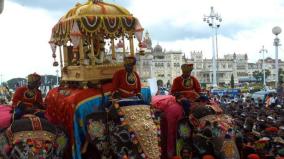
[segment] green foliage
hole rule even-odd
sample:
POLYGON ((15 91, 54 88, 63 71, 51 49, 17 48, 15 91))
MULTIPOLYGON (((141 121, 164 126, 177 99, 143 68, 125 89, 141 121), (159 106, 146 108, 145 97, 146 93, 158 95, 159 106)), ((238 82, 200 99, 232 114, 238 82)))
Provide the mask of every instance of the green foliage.
MULTIPOLYGON (((26 85, 27 83, 27 79, 25 78, 15 78, 11 79, 7 81, 7 86, 8 84, 9 89, 13 89, 14 91, 16 89, 16 85, 20 86, 22 85, 26 85)), ((56 85, 57 79, 56 79, 57 77, 53 75, 43 75, 45 76, 41 76, 41 84, 47 86, 51 86, 56 85)))
POLYGON ((231 77, 231 81, 230 82, 231 88, 234 88, 234 75, 232 73, 231 77))
POLYGON ((253 85, 252 88, 252 89, 250 93, 256 92, 262 90, 263 89, 263 85, 259 83, 257 83, 253 85))
POLYGON ((160 78, 158 81, 157 79, 157 86, 163 86, 163 82, 160 78))
POLYGON ((284 82, 284 71, 281 67, 278 72, 278 80, 281 84, 282 83, 284 82))
MULTIPOLYGON (((254 71, 253 73, 253 77, 257 79, 256 80, 259 82, 262 82, 262 84, 264 79, 263 78, 263 72, 261 71, 254 71)), ((265 72, 265 76, 266 80, 271 74, 271 71, 266 69, 265 72)))
POLYGON ((249 89, 247 88, 242 88, 241 91, 241 93, 248 93, 249 91, 249 89))
POLYGON ((8 84, 9 89, 11 89, 15 90, 17 85, 19 86, 19 85, 27 83, 27 80, 24 78, 15 78, 11 79, 7 81, 7 86, 8 84))

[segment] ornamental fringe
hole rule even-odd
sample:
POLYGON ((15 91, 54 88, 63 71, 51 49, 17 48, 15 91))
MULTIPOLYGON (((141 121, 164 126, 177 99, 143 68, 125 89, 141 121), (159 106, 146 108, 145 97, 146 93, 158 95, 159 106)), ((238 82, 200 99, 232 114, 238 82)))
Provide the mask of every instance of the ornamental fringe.
POLYGON ((143 31, 143 29, 140 24, 138 20, 134 17, 130 16, 82 16, 82 17, 70 19, 63 18, 53 27, 52 32, 52 36, 51 38, 56 45, 64 44, 65 43, 70 40, 71 40, 71 36, 73 36, 78 33, 83 34, 101 34, 107 37, 118 37, 125 34, 132 35, 134 32, 140 41, 141 41, 141 34, 143 31), (78 27, 79 29, 76 28, 78 27))

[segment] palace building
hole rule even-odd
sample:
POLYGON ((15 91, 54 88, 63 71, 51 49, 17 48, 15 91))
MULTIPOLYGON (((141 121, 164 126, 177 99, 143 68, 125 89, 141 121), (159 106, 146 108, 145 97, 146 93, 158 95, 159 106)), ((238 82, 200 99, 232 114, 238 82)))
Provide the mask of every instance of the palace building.
MULTIPOLYGON (((143 82, 150 78, 155 78, 158 80, 163 80, 164 84, 168 83, 168 82, 172 83, 173 79, 178 76, 182 73, 180 68, 182 64, 187 63, 194 63, 194 69, 192 74, 198 78, 201 83, 211 84, 213 79, 212 63, 212 59, 207 59, 203 57, 203 51, 190 51, 190 58, 186 58, 184 53, 180 51, 166 51, 161 45, 157 44, 153 47, 151 38, 149 32, 146 32, 144 38, 142 42, 142 48, 144 51, 144 55, 139 55, 137 52, 136 57, 137 61, 136 68, 143 82)), ((259 60, 255 63, 249 63, 247 54, 240 54, 234 53, 232 54, 227 54, 223 57, 216 60, 217 70, 217 80, 218 84, 226 84, 230 83, 231 77, 233 74, 235 83, 237 83, 244 79, 249 79, 253 77, 253 71, 262 71, 262 60, 259 60)), ((265 68, 270 70, 271 74, 267 79, 267 81, 274 81, 276 76, 275 71, 275 60, 271 58, 265 58, 265 68)), ((123 61, 123 43, 120 39, 116 46, 116 60, 123 61)), ((282 68, 284 71, 284 62, 279 59, 279 68, 282 68)))

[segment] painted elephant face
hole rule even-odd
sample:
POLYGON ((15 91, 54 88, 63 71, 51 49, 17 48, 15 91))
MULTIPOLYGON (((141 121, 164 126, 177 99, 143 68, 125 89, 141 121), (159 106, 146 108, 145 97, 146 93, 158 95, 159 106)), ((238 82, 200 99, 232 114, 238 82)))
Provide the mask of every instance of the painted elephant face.
POLYGON ((0 135, 0 144, 1 154, 6 157, 29 159, 36 158, 49 159, 57 157, 62 157, 64 151, 67 144, 67 137, 64 132, 50 124, 42 119, 36 118, 38 119, 30 119, 26 119, 16 120, 7 130, 0 135), (32 122, 31 120, 37 120, 36 122, 32 122), (34 125, 37 121, 38 126, 34 125))
POLYGON ((150 109, 150 106, 135 102, 133 103, 128 101, 114 104, 115 111, 117 114, 115 119, 111 117, 107 119, 108 114, 104 112, 98 112, 93 114, 92 117, 87 118, 87 127, 89 135, 92 141, 100 152, 100 156, 106 151, 101 145, 105 144, 108 138, 109 149, 111 147, 111 151, 115 153, 115 156, 121 157, 126 154, 131 158, 139 159, 145 157, 152 159, 160 159, 160 154, 158 140, 158 129, 152 117, 152 113, 150 109))

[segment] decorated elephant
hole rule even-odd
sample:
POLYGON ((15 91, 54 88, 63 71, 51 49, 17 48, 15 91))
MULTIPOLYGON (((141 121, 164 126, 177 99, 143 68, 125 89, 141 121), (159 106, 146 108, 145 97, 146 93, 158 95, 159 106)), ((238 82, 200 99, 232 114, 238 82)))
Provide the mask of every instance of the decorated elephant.
POLYGON ((193 155, 197 156, 201 156, 207 154, 213 155, 218 158, 236 158, 236 159, 240 158, 235 142, 234 138, 235 134, 233 130, 233 125, 234 123, 232 117, 222 113, 221 109, 216 104, 212 103, 211 104, 202 106, 198 106, 193 109, 189 117, 189 125, 191 125, 192 132, 191 143, 193 155))
POLYGON ((222 109, 215 103, 209 102, 196 102, 191 104, 192 106, 190 110, 189 116, 185 117, 183 113, 183 109, 181 105, 177 103, 174 97, 169 95, 170 96, 154 96, 152 99, 152 105, 164 114, 161 120, 161 134, 167 139, 171 139, 171 141, 167 142, 167 148, 162 151, 168 155, 163 158, 169 158, 175 155, 185 158, 199 157, 200 158, 204 155, 211 154, 218 158, 229 158, 227 157, 239 158, 239 156, 236 145, 235 146, 233 127, 233 121, 231 117, 227 115, 223 114, 222 109), (174 148, 175 148, 175 153, 168 152, 174 148))
POLYGON ((87 116, 86 120, 86 124, 88 133, 88 143, 92 144, 94 149, 90 150, 94 153, 89 153, 90 157, 95 155, 99 158, 108 158, 119 159, 126 158, 141 159, 145 158, 154 159, 160 159, 159 138, 159 128, 156 124, 155 119, 149 105, 145 104, 144 100, 136 99, 123 99, 118 101, 113 101, 110 107, 106 107, 103 112, 96 112, 87 116))
POLYGON ((6 129, 0 134, 0 153, 3 158, 20 159, 58 159, 63 158, 63 154, 68 141, 64 131, 57 127, 51 124, 45 119, 41 119, 35 116, 26 116, 26 117, 16 120, 6 129))

